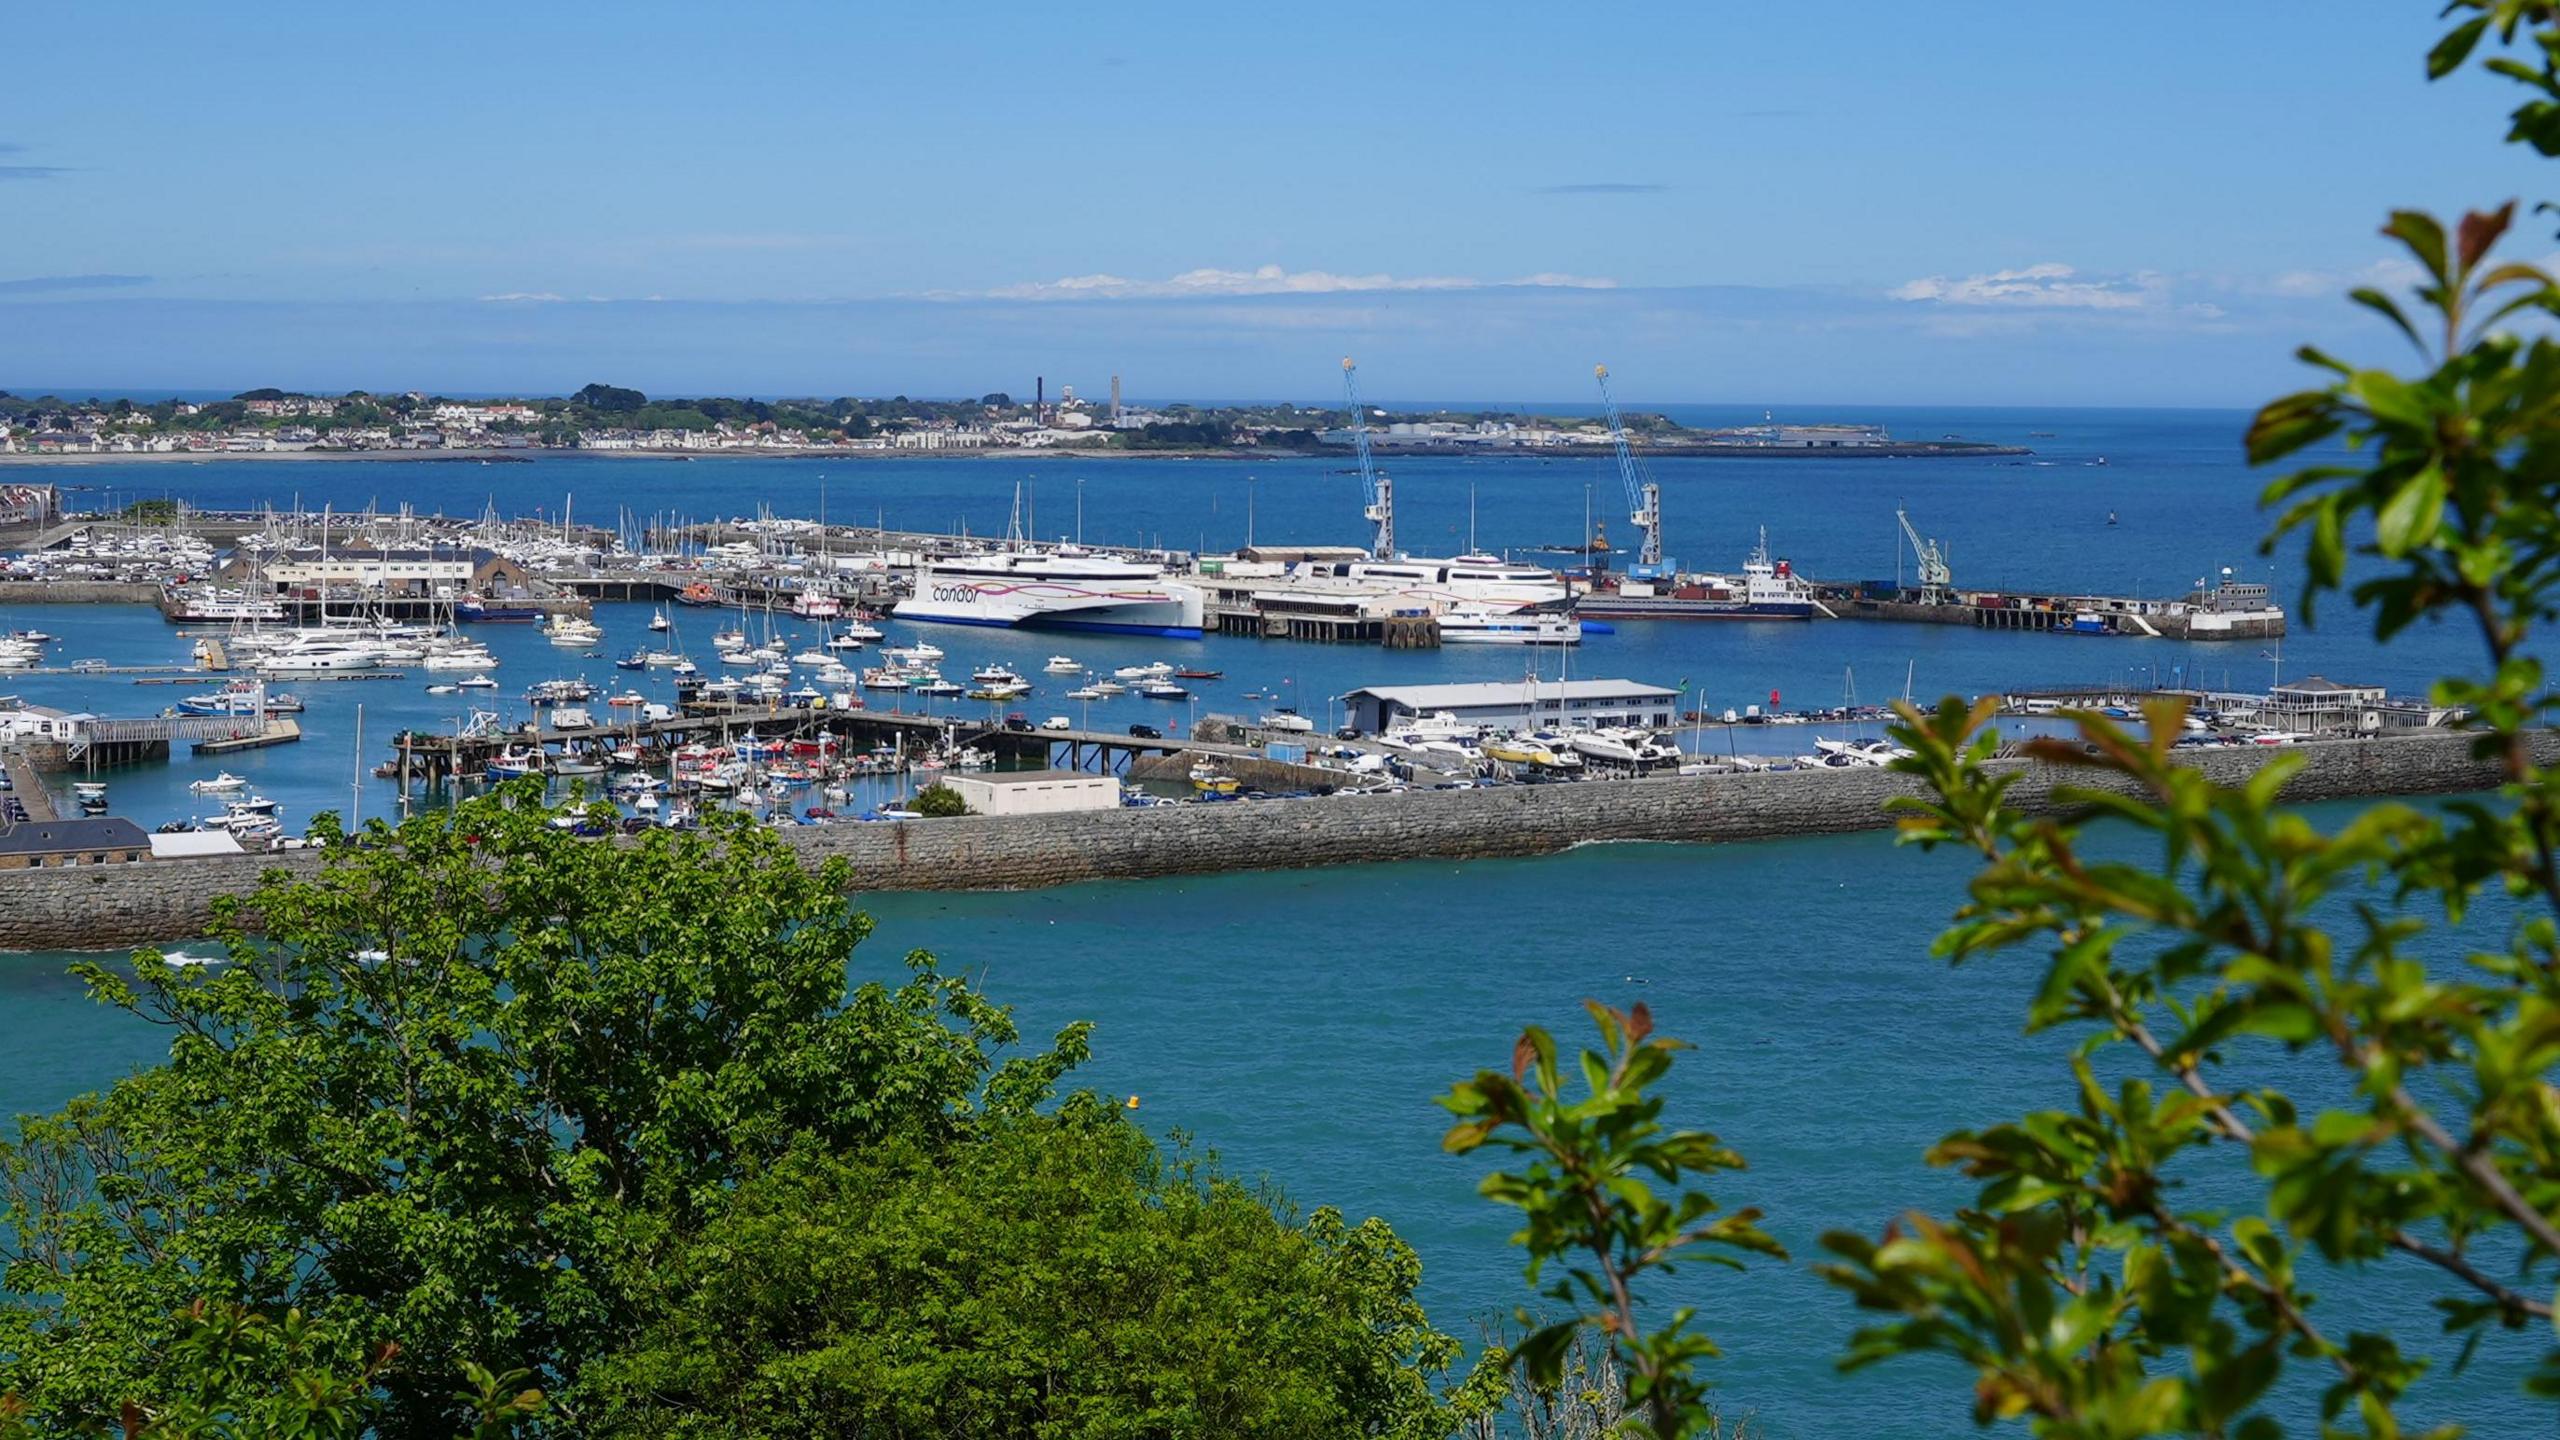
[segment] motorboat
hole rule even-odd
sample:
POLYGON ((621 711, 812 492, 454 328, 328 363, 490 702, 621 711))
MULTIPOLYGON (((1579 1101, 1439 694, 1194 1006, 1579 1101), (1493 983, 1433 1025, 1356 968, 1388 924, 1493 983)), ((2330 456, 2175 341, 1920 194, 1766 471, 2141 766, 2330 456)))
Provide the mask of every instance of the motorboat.
MULTIPOLYGON (((863 648, 864 640, 849 633, 837 632, 829 635, 821 644, 822 649, 838 652, 857 651, 863 648)), ((874 631, 873 638, 877 638, 878 632, 874 631)))
POLYGON ((876 642, 884 637, 884 632, 860 619, 856 619, 844 625, 841 633, 843 638, 858 642, 876 642))
POLYGON ((973 683, 984 686, 1024 684, 1023 678, 1002 664, 992 664, 973 671, 970 677, 973 683))
POLYGON ((544 628, 545 638, 552 644, 567 647, 582 648, 599 643, 602 638, 602 629, 589 620, 565 613, 552 615, 544 628))
POLYGON ((192 782, 189 787, 191 792, 205 795, 234 793, 244 790, 248 783, 245 778, 224 771, 212 778, 192 782))
POLYGON ((1590 761, 1641 769, 1677 761, 1681 758, 1677 749, 1649 732, 1632 727, 1600 727, 1573 732, 1571 743, 1574 749, 1590 761))
POLYGON ((966 692, 970 699, 999 701, 1012 699, 1031 692, 1032 687, 1025 682, 1015 681, 978 684, 966 692))
POLYGON ((554 679, 538 683, 527 692, 527 702, 537 706, 572 704, 583 702, 593 697, 594 689, 588 682, 578 679, 554 679))
POLYGON ((1259 720, 1261 727, 1267 730, 1290 733, 1312 733, 1316 727, 1312 721, 1292 710, 1277 709, 1261 716, 1259 720))
POLYGON ((861 684, 864 688, 888 691, 905 691, 912 688, 912 682, 904 672, 886 667, 877 667, 862 672, 861 684))
POLYGON ((492 780, 512 779, 542 773, 548 757, 540 750, 512 746, 487 762, 485 769, 486 777, 492 780))
POLYGON ((1167 679, 1148 679, 1136 685, 1136 692, 1144 698, 1163 700, 1180 700, 1189 698, 1191 691, 1167 679))
POLYGON ((672 630, 672 623, 662 608, 655 611, 647 626, 648 630, 654 633, 664 633, 672 630))
POLYGON ((884 647, 880 652, 884 658, 896 664, 909 665, 929 665, 937 663, 946 658, 946 652, 930 643, 918 642, 909 645, 894 647, 884 647))
POLYGON ((420 662, 422 668, 431 672, 460 670, 479 671, 497 667, 500 661, 484 647, 476 644, 465 644, 443 649, 430 650, 420 662))
POLYGON ((806 647, 789 657, 793 664, 815 668, 824 666, 834 663, 834 656, 819 646, 814 645, 806 647))
POLYGON ((1149 664, 1120 667, 1113 672, 1116 679, 1127 680, 1166 679, 1172 676, 1173 667, 1163 662, 1154 662, 1149 664))
POLYGON ((644 648, 636 648, 627 654, 619 658, 614 662, 617 668, 628 670, 640 670, 646 668, 648 663, 648 651, 644 648))
POLYGON ((1857 766, 1884 767, 1896 759, 1909 757, 1912 752, 1882 740, 1850 741, 1815 739, 1814 747, 1823 764, 1836 768, 1857 766))
POLYGON ((468 690, 493 690, 499 688, 498 682, 484 673, 474 675, 461 681, 455 682, 458 688, 468 690))
POLYGON ((1083 701, 1106 698, 1104 692, 1091 686, 1081 686, 1066 692, 1065 698, 1083 701))
POLYGON ((1174 678, 1182 680, 1200 680, 1211 681, 1222 680, 1224 676, 1222 671, 1195 667, 1181 667, 1173 672, 1174 678))
POLYGON ((964 687, 939 675, 929 673, 912 684, 911 693, 930 696, 952 696, 964 694, 964 687))
POLYGON ((1062 655, 1054 655, 1048 659, 1044 667, 1045 673, 1058 674, 1075 674, 1082 673, 1085 667, 1070 657, 1062 655))
POLYGON ((1129 687, 1115 680, 1104 679, 1093 682, 1088 688, 1098 696, 1108 697, 1127 693, 1129 687))
POLYGON ((714 648, 723 651, 747 648, 748 638, 743 629, 729 628, 717 632, 711 637, 714 648))

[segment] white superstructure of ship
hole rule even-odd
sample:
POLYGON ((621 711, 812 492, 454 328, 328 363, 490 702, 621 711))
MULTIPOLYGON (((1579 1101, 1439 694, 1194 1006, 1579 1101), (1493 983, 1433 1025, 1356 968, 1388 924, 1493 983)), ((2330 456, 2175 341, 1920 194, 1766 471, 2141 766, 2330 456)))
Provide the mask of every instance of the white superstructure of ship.
POLYGON ((898 603, 895 613, 900 620, 1198 637, 1203 627, 1204 597, 1199 587, 1166 577, 1160 564, 1112 558, 1067 547, 1054 551, 1011 550, 926 561, 917 568, 913 596, 898 603))

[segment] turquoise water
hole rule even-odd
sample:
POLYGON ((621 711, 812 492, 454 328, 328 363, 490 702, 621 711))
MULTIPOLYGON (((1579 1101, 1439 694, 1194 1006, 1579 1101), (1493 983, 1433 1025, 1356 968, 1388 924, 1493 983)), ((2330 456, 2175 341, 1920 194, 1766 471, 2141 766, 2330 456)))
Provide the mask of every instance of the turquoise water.
MULTIPOLYGON (((1728 1204, 1760 1204, 1800 1260, 1830 1227, 1874 1231, 1902 1209, 1956 1204, 1962 1186, 1917 1164, 1945 1131, 2068 1100, 2065 1036, 2021 1036, 2025 960, 1950 972, 1925 947, 1960 897, 1965 866, 1862 836, 1739 847, 1600 846, 1545 860, 1411 865, 1088 885, 1028 894, 864 896, 881 925, 861 965, 884 976, 907 947, 928 947, 1017 1007, 1034 1036, 1083 1017, 1099 1024, 1086 1084, 1139 1098, 1150 1128, 1185 1130, 1298 1199, 1387 1217, 1422 1253, 1434 1317, 1460 1335, 1523 1298, 1506 1215, 1474 1197, 1479 1165, 1442 1156, 1434 1097, 1456 1078, 1504 1061, 1523 1022, 1580 1037, 1582 998, 1649 1002, 1665 1030, 1697 1044, 1670 1084, 1681 1115, 1740 1146, 1755 1168, 1713 1187, 1728 1204)), ((2238 414, 1966 412, 1888 417, 1899 434, 2027 440, 2043 452, 2031 462, 1661 462, 1671 550, 1693 566, 1736 563, 1759 524, 1811 574, 1892 575, 1895 503, 1951 545, 1960 580, 2164 591, 2225 564, 2252 574, 2257 479, 2237 463, 2238 414)), ((297 463, 95 467, 61 475, 125 495, 177 493, 206 504, 398 502, 473 514, 491 491, 519 514, 575 491, 578 515, 814 513, 823 482, 831 517, 1000 531, 1016 480, 1034 480, 1044 534, 1070 529, 1081 476, 1088 539, 1240 542, 1248 475, 1261 540, 1357 539, 1356 482, 1329 463, 1007 459, 871 463, 550 460, 519 467, 297 463)), ((1793 705, 1898 694, 2083 681, 2185 666, 2218 684, 2261 685, 2273 671, 2256 646, 2193 647, 1921 627, 1629 624, 1581 649, 1573 673, 1695 684, 1719 707, 1782 690, 1793 705)), ((1681 1277, 1729 1357, 1718 1368, 1730 1406, 1756 1411, 1773 1438, 1969 1434, 1966 1381, 1949 1367, 1917 1361, 1842 1380, 1830 1367, 1856 1317, 1802 1267, 1681 1277)), ((1225 669, 1202 706, 1236 711, 1247 687, 1324 697, 1362 683, 1516 677, 1523 657, 1487 649, 1424 653, 1225 639, 1050 638, 943 629, 927 632, 959 662, 1004 659, 1029 673, 1056 650, 1105 666, 1158 658, 1225 669)), ((156 1057, 165 1037, 89 1006, 54 955, 0 957, 0 1111, 43 1110, 156 1057)), ((1494 549, 1573 540, 1589 484, 1610 516, 1615 478, 1600 461, 1394 461, 1410 545, 1458 549, 1474 487, 1479 542, 1494 549)), ((301 819, 348 801, 359 702, 373 762, 398 725, 449 725, 458 707, 412 683, 307 685, 306 743, 227 760, 301 819)), ((2340 609, 2338 627, 2287 639, 2284 669, 2409 688, 2470 654, 2465 636, 2430 628, 2378 650, 2340 609)), ((37 625, 69 636, 61 656, 178 661, 186 647, 148 611, 32 607, 0 612, 0 629, 37 625)), ((2466 1376, 2426 1381, 2410 1412, 2496 1434, 2549 1429, 2493 1357, 2466 1376)), ((2387 1322, 2407 1336, 2432 1329, 2423 1294, 2400 1272, 2329 1301, 2334 1329, 2387 1322)), ((124 715, 164 705, 178 690, 66 677, 0 681, 35 701, 124 715)), ((118 810, 152 820, 189 812, 183 783, 217 767, 187 759, 110 776, 118 810)), ((505 696, 557 673, 632 678, 558 653, 522 628, 480 627, 500 653, 505 696)), ((1129 699, 1093 707, 1095 725, 1168 717, 1172 708, 1129 699)), ((607 606, 608 655, 636 641, 645 609, 607 606)))

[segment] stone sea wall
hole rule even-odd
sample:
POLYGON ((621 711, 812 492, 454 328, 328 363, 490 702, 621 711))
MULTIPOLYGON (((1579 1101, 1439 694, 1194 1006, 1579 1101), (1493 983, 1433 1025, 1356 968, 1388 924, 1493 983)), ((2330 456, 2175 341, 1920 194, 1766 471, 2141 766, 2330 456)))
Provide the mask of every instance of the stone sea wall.
MULTIPOLYGON (((1089 880, 1417 859, 1458 859, 1537 855, 1595 841, 1739 841, 1881 828, 1887 799, 1917 792, 1913 782, 1880 769, 1856 769, 1605 782, 1041 815, 801 828, 783 834, 810 861, 840 855, 852 865, 856 889, 1029 889, 1089 880)), ((0 950, 108 949, 202 934, 214 896, 247 891, 266 867, 317 868, 318 852, 289 852, 278 856, 0 873, 0 950)), ((2499 783, 2495 770, 2470 758, 2469 739, 2449 734, 2304 746, 2307 764, 2285 793, 2296 802, 2484 790, 2499 783)), ((2241 781, 2280 750, 2237 748, 2198 752, 2193 762, 2224 783, 2241 781)), ((2004 761, 2025 771, 2010 794, 2023 806, 2046 807, 2055 784, 2082 780, 2047 767, 2004 761)))
POLYGON ((158 602, 160 592, 157 586, 147 583, 54 580, 34 581, 0 581, 0 605, 63 604, 150 604, 158 602))

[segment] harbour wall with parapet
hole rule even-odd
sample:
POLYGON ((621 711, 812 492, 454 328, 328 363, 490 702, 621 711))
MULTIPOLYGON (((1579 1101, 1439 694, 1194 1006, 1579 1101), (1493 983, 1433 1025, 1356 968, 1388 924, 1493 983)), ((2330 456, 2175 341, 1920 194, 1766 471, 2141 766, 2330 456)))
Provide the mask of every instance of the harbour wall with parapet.
MULTIPOLYGON (((1915 781, 1887 771, 1865 768, 1490 788, 1036 815, 800 828, 781 833, 810 862, 839 856, 851 864, 854 889, 1020 890, 1087 881, 1370 862, 1531 856, 1603 841, 1729 842, 1870 830, 1888 826, 1887 800, 1919 792, 1915 781)), ((0 950, 111 949, 203 935, 216 896, 251 891, 263 869, 317 870, 321 851, 266 856, 0 872, 0 950)), ((2279 753, 2299 753, 2307 761, 2284 793, 2293 802, 2481 791, 2501 782, 2495 767, 2472 758, 2467 736, 2439 735, 2313 744, 2294 751, 2247 747, 2197 752, 2191 762, 2221 783, 2237 783, 2279 753)), ((2000 761, 2022 772, 2009 796, 2030 810, 2053 810, 2055 784, 2087 784, 2089 775, 2022 761, 2000 761)), ((2545 759, 2560 755, 2560 737, 2552 738, 2545 759)))
POLYGON ((160 598, 160 589, 154 584, 107 581, 22 581, 0 581, 0 605, 65 604, 153 604, 160 598))

